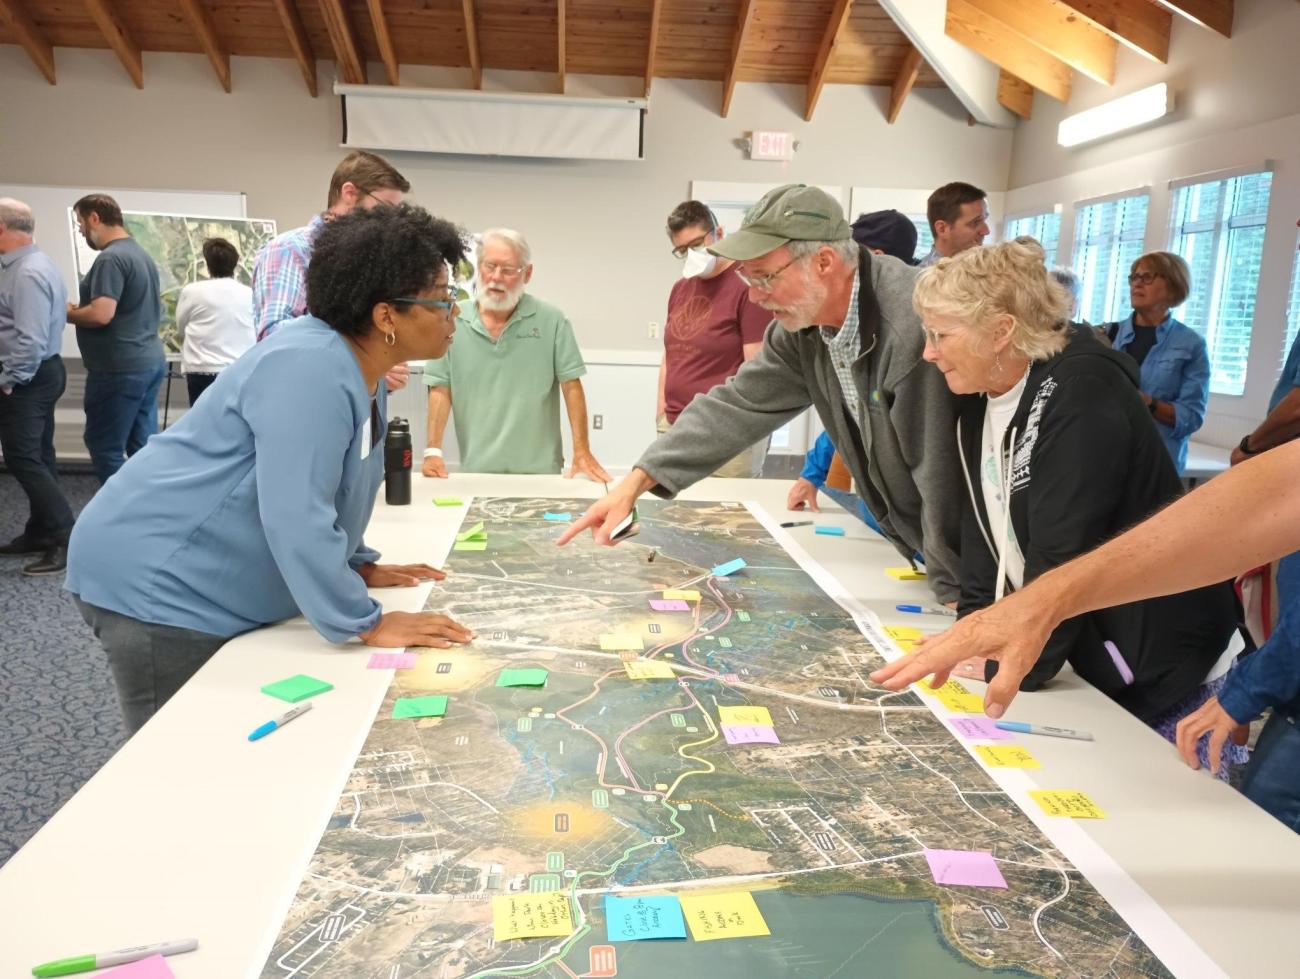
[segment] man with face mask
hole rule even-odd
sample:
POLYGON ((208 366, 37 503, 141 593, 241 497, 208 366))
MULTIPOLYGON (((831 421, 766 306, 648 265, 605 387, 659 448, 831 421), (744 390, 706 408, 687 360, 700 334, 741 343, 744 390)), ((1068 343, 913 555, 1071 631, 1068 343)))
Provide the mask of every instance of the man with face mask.
POLYGON ((893 257, 873 255, 854 241, 839 204, 819 188, 787 184, 768 193, 747 214, 739 231, 708 247, 711 253, 736 262, 751 299, 773 313, 781 329, 768 329, 760 353, 727 383, 692 401, 673 426, 647 449, 631 473, 559 538, 561 544, 590 528, 597 543, 604 544, 646 490, 668 499, 716 469, 723 461, 813 406, 842 454, 858 491, 883 532, 907 561, 919 550, 924 556, 929 583, 940 602, 955 602, 959 591, 957 577, 962 479, 955 435, 956 402, 941 374, 922 361, 924 335, 911 301, 916 271, 893 257))
MULTIPOLYGON (((667 231, 676 257, 683 261, 682 276, 670 293, 664 336, 664 357, 660 369, 656 418, 658 432, 665 432, 692 399, 733 376, 743 363, 756 357, 761 347, 763 335, 772 318, 768 312, 747 298, 748 288, 736 273, 735 263, 710 253, 706 249, 724 236, 711 211, 699 201, 689 200, 678 205, 667 218, 667 231)), ((760 476, 769 441, 765 437, 720 467, 714 476, 748 478, 760 476)))

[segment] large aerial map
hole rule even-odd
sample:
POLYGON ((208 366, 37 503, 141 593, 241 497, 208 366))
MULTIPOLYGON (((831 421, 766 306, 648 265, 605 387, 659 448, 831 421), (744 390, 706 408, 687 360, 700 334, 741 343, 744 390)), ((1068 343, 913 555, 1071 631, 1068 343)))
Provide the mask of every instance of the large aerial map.
POLYGON ((640 535, 612 549, 598 549, 585 537, 560 550, 554 540, 588 501, 489 497, 474 502, 463 526, 484 522, 487 548, 454 552, 427 605, 477 630, 475 643, 459 650, 421 650, 417 667, 397 673, 260 975, 388 979, 527 976, 816 977, 1151 977, 1172 975, 1125 921, 983 770, 915 693, 889 693, 867 680, 887 640, 836 603, 743 505, 735 503, 643 503, 640 535), (751 892, 772 934, 729 941, 607 941, 604 895, 696 894, 712 890, 751 892), (565 937, 493 942, 491 898, 527 892, 561 891, 569 896, 574 929, 565 937), (939 887, 926 866, 925 849, 991 850, 1007 889, 939 887), (780 744, 727 744, 718 728, 720 706, 767 706, 780 744), (392 720, 394 698, 448 694, 446 717, 392 720), (549 670, 545 687, 497 687, 497 676, 504 667, 549 670), (675 679, 633 680, 623 666, 633 656, 671 664, 675 679), (667 589, 685 592, 669 612, 651 609, 667 589), (728 577, 710 569, 738 557, 748 566, 728 577))

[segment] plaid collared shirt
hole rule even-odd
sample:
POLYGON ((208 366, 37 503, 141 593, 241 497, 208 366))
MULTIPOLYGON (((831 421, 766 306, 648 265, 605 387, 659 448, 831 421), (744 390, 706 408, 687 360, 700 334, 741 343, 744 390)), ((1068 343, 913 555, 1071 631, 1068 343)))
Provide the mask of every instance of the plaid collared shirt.
POLYGON ((843 325, 837 331, 819 326, 819 333, 830 354, 844 400, 855 423, 861 428, 860 401, 852 374, 852 365, 859 352, 859 316, 858 305, 860 273, 855 273, 848 307, 843 325))
POLYGON ((284 321, 307 313, 306 275, 315 237, 325 222, 319 214, 308 225, 279 235, 260 250, 255 260, 253 279, 253 302, 257 341, 263 340, 284 321))

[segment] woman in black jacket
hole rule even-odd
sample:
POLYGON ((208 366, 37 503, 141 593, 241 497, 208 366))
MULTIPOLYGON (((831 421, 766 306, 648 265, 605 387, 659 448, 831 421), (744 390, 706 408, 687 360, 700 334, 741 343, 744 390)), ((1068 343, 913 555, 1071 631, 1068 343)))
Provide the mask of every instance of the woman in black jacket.
MULTIPOLYGON (((929 268, 919 277, 913 301, 926 329, 925 359, 942 371, 952 392, 966 395, 956 430, 965 475, 959 616, 980 609, 1052 568, 1092 548, 1181 495, 1181 483, 1142 398, 1135 364, 1097 341, 1091 331, 1068 323, 1069 295, 1047 274, 1042 247, 1030 238, 968 251, 929 268)), ((1231 664, 1235 650, 1236 608, 1229 583, 1094 612, 1066 621, 1054 631, 1039 662, 1022 683, 1022 690, 1041 689, 1068 661, 1080 676, 1171 740, 1176 721, 1210 696, 1223 678, 1208 682, 1219 663, 1231 664)), ((985 663, 986 679, 991 679, 998 664, 985 663)))

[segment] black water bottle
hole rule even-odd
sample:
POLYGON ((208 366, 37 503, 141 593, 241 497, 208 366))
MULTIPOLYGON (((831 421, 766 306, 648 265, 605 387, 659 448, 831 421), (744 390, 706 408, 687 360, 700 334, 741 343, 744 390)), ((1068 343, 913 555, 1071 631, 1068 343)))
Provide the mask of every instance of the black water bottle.
POLYGON ((385 497, 387 505, 410 505, 411 499, 412 443, 409 422, 399 417, 395 417, 390 421, 385 440, 384 456, 385 466, 385 497))

